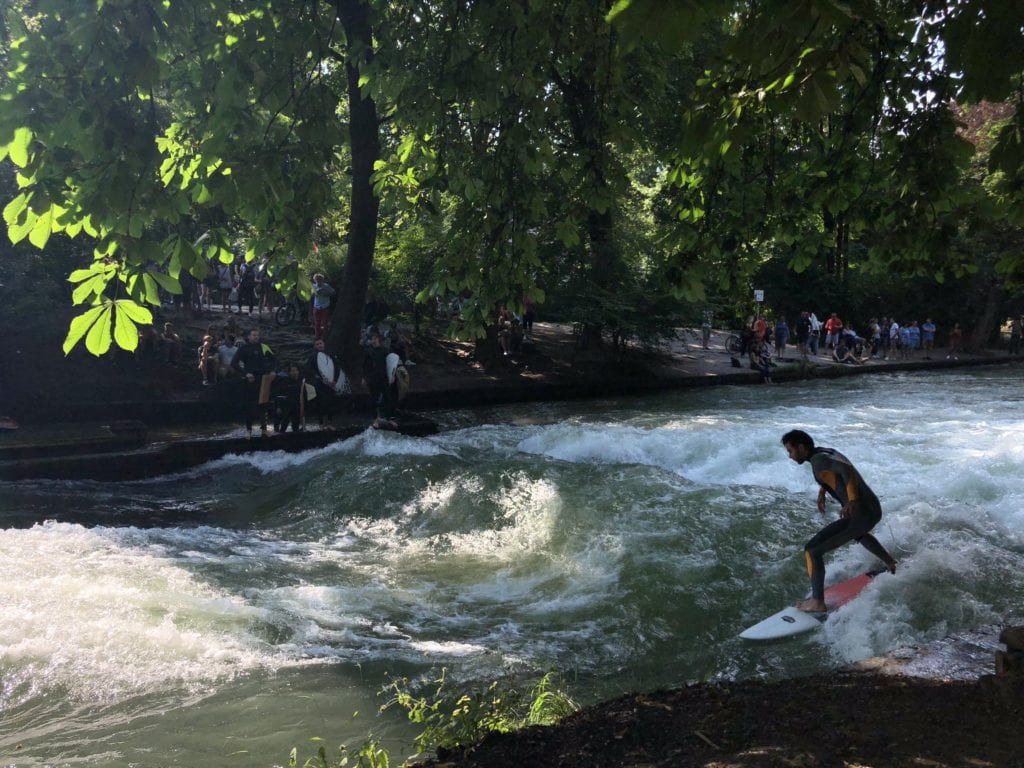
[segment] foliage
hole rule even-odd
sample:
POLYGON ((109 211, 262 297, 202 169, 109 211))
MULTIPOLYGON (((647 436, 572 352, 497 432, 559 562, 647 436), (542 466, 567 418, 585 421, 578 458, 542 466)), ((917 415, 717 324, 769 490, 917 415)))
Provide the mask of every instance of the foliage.
POLYGON ((64 349, 81 340, 95 354, 116 344, 130 350, 163 291, 175 292, 182 270, 202 278, 211 262, 268 257, 280 289, 308 291, 308 270, 321 268, 342 285, 331 343, 352 346, 368 284, 404 301, 458 295, 467 298, 460 333, 483 338, 499 306, 520 309, 526 297, 589 324, 644 336, 643 317, 656 304, 663 320, 718 295, 741 310, 754 278, 776 260, 822 287, 825 301, 868 272, 882 279, 964 284, 989 271, 962 237, 1007 227, 991 274, 1004 282, 1023 279, 1024 259, 1011 230, 1024 224, 1024 5, 1010 0, 781 0, 774 2, 619 0, 610 7, 582 0, 516 4, 444 0, 426 6, 363 0, 165 3, 154 0, 9 0, 1 17, 0 54, 7 77, 0 88, 0 161, 17 168, 17 188, 2 209, 10 239, 52 251, 57 237, 69 238, 91 263, 71 263, 72 300, 84 312, 74 321, 64 349), (960 128, 961 105, 987 102, 1003 106, 986 124, 984 145, 960 128), (976 146, 984 157, 985 180, 964 184, 976 146), (580 297, 612 298, 588 306, 580 297))
POLYGON ((252 226, 246 249, 247 260, 266 254, 283 260, 274 277, 287 289, 301 282, 298 266, 283 261, 307 239, 313 217, 329 202, 325 172, 341 132, 336 121, 322 119, 338 106, 324 62, 338 33, 331 16, 320 13, 319 6, 266 1, 239 13, 229 0, 215 0, 202 6, 136 0, 90 4, 63 0, 26 2, 23 16, 9 10, 5 21, 13 32, 0 113, 0 160, 7 158, 17 167, 20 193, 3 208, 10 238, 44 248, 55 232, 93 240, 93 265, 73 272, 73 303, 89 308, 74 323, 65 345, 66 352, 82 337, 92 353, 101 354, 115 341, 129 351, 137 344, 136 325, 152 320, 147 305, 159 305, 159 288, 179 294, 177 277, 183 269, 202 279, 209 260, 234 261, 227 221, 237 216, 252 226))
MULTIPOLYGON (((390 758, 387 752, 371 734, 358 749, 354 750, 344 745, 339 746, 337 759, 333 760, 328 757, 326 749, 322 744, 318 747, 316 755, 307 759, 301 764, 301 768, 390 768, 390 758)), ((289 756, 288 768, 300 768, 297 748, 293 748, 289 756)))
POLYGON ((507 683, 492 682, 485 690, 462 694, 454 693, 443 669, 439 677, 434 682, 435 687, 429 698, 412 693, 409 679, 393 680, 388 689, 390 697, 381 710, 397 707, 405 710, 410 721, 424 727, 415 740, 417 754, 432 750, 470 746, 491 732, 507 733, 531 725, 550 725, 578 710, 578 706, 558 685, 557 676, 553 673, 546 674, 528 694, 507 683))
MULTIPOLYGON (((818 2, 665 4, 654 0, 620 0, 609 14, 628 44, 652 37, 672 46, 691 43, 704 26, 719 27, 732 11, 728 32, 708 58, 705 73, 683 111, 685 129, 670 177, 678 188, 673 201, 678 219, 676 280, 690 271, 718 277, 723 286, 734 285, 734 260, 766 252, 762 249, 742 250, 742 245, 770 239, 790 248, 790 265, 799 272, 824 257, 831 272, 843 273, 849 246, 869 233, 868 267, 904 275, 965 276, 974 268, 948 246, 966 209, 976 202, 958 183, 972 148, 958 136, 949 104, 953 99, 1006 98, 1020 80, 1023 12, 1020 3, 937 2, 854 3, 818 2), (993 55, 1003 57, 997 67, 986 66, 993 55)), ((1021 168, 1014 128, 1002 128, 992 151, 991 167, 1019 180, 1021 168)), ((1011 277, 1015 268, 1008 261, 1001 270, 1011 277)))

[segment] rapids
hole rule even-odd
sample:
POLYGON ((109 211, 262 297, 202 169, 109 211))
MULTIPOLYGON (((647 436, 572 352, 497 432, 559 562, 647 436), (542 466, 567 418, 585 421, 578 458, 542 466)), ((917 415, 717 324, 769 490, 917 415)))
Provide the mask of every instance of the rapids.
MULTIPOLYGON (((427 439, 370 431, 321 451, 227 457, 184 474, 124 484, 24 482, 0 486, 0 766, 283 766, 293 745, 310 754, 309 737, 352 743, 371 730, 398 752, 417 730, 392 712, 378 717, 379 691, 392 675, 429 681, 439 669, 466 688, 510 674, 528 680, 556 668, 584 704, 619 693, 707 680, 793 676, 834 667, 990 622, 1020 619, 1024 579, 1024 390, 1020 366, 861 377, 835 381, 693 390, 642 398, 431 413, 445 429, 427 439), (804 594, 806 583, 801 546, 822 524, 810 471, 789 461, 778 438, 797 427, 849 456, 882 500, 885 516, 874 533, 901 563, 896 577, 882 576, 817 632, 786 643, 752 646, 735 637, 741 629, 804 594)), ((866 551, 853 544, 827 558, 830 583, 874 564, 866 551)))

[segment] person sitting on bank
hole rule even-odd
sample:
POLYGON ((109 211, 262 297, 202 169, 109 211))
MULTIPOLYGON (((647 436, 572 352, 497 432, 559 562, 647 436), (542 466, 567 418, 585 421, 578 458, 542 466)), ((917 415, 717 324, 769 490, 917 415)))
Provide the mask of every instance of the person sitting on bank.
POLYGON ((315 386, 316 396, 312 401, 316 409, 320 426, 331 426, 336 407, 341 399, 351 395, 351 385, 341 366, 339 358, 334 354, 327 352, 324 339, 315 339, 313 350, 305 365, 310 381, 315 386))
POLYGON ((217 350, 219 379, 223 379, 238 374, 231 366, 233 360, 239 348, 234 334, 227 334, 226 337, 222 334, 217 350))
POLYGON ((182 340, 180 336, 174 328, 172 323, 166 322, 163 327, 163 331, 160 335, 160 344, 163 350, 165 359, 167 363, 175 364, 181 360, 182 354, 182 340))
POLYGON ((255 328, 249 331, 247 343, 238 349, 232 360, 231 367, 245 377, 245 389, 242 396, 247 437, 252 437, 253 423, 257 417, 261 420, 261 435, 266 437, 267 429, 268 410, 270 405, 270 387, 276 375, 275 371, 276 359, 270 347, 262 342, 259 329, 255 328))

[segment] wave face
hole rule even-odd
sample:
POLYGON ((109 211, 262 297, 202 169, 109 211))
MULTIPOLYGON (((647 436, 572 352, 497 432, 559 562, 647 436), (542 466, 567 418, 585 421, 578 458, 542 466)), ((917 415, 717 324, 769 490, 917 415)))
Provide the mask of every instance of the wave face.
MULTIPOLYGON (((396 716, 352 724, 353 711, 374 712, 387 674, 426 678, 441 666, 463 686, 508 675, 565 671, 577 696, 587 702, 619 693, 701 680, 806 674, 1012 616, 1024 591, 1024 412, 1017 368, 858 378, 852 381, 711 389, 642 399, 507 408, 489 411, 490 424, 476 427, 466 411, 439 414, 450 429, 430 439, 371 431, 326 449, 304 453, 230 456, 183 475, 125 484, 9 483, 0 495, 0 717, 0 753, 17 755, 17 765, 75 764, 248 765, 255 750, 283 764, 289 748, 314 735, 338 742, 369 730, 406 743, 410 730, 396 716), (778 439, 794 427, 849 455, 882 500, 885 515, 875 534, 901 562, 897 578, 882 577, 810 637, 760 647, 737 640, 739 630, 801 596, 807 588, 801 547, 825 521, 815 510, 816 490, 807 467, 789 461, 778 439)), ((866 550, 852 544, 827 559, 830 582, 874 565, 866 550)))

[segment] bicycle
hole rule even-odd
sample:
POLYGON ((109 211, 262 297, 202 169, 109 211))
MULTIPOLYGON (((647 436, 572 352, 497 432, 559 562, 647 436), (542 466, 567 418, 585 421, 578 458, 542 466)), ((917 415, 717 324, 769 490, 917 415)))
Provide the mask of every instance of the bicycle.
POLYGON ((284 327, 292 324, 295 320, 303 315, 304 308, 297 296, 292 296, 280 307, 277 310, 275 314, 275 320, 278 325, 284 327))

